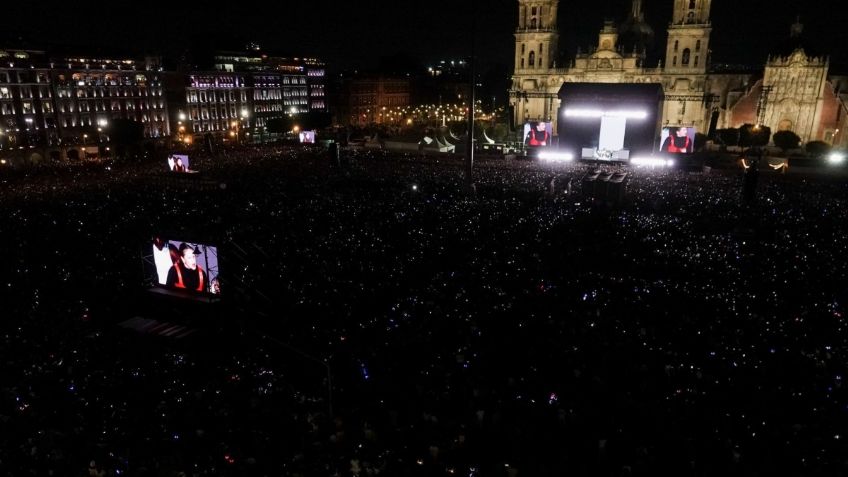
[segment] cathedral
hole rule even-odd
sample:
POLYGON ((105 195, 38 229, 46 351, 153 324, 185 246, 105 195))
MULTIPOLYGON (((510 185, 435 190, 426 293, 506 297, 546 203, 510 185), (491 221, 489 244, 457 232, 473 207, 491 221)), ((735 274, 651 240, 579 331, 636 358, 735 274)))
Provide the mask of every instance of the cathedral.
POLYGON ((665 95, 662 111, 662 126, 689 126, 707 135, 718 129, 739 127, 744 124, 765 125, 773 132, 788 130, 795 132, 804 142, 821 141, 840 146, 846 145, 845 129, 848 125, 848 77, 830 76, 828 58, 807 55, 800 40, 804 28, 798 21, 791 29, 792 46, 767 59, 759 74, 712 71, 710 63, 710 38, 713 28, 710 18, 711 0, 675 0, 663 60, 652 66, 646 64, 646 46, 653 40, 654 32, 645 21, 642 0, 633 0, 630 16, 621 26, 607 20, 600 31, 597 44, 587 52, 578 52, 568 65, 557 65, 559 33, 557 27, 559 0, 518 0, 519 12, 515 40, 514 70, 510 99, 515 124, 536 121, 552 122, 554 131, 558 131, 559 92, 565 83, 653 83, 661 85, 665 95))

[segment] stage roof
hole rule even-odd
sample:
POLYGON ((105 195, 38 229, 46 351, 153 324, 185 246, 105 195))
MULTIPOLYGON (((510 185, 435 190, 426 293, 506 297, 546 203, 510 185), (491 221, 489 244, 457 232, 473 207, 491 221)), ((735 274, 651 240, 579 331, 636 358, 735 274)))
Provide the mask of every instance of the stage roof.
POLYGON ((582 102, 589 101, 598 101, 602 102, 639 100, 644 101, 661 101, 665 97, 661 84, 653 83, 622 84, 618 83, 564 83, 559 92, 560 99, 564 102, 578 101, 582 102))

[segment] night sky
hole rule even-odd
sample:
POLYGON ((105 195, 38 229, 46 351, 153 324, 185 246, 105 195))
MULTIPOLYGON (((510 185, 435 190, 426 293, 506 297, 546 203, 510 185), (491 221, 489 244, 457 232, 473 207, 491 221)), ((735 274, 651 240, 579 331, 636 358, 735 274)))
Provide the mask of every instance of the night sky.
MULTIPOLYGON (((485 65, 500 64, 511 67, 517 10, 516 0, 474 0, 476 21, 472 23, 472 0, 434 0, 422 2, 380 0, 348 2, 337 7, 329 2, 286 2, 231 2, 227 8, 196 2, 167 3, 154 10, 137 2, 86 3, 64 2, 48 7, 45 2, 22 1, 4 6, 4 13, 0 18, 0 40, 9 45, 22 36, 32 47, 75 46, 82 50, 92 45, 105 46, 107 51, 134 50, 156 52, 174 58, 187 49, 237 48, 253 40, 267 49, 291 55, 312 55, 324 58, 333 69, 374 67, 382 57, 403 53, 425 63, 470 55, 472 30, 476 32, 476 55, 485 65)), ((800 13, 811 45, 830 56, 838 71, 845 71, 848 37, 844 28, 848 15, 837 0, 809 1, 715 0, 713 4, 713 62, 760 65, 788 37, 789 26, 800 13)), ((562 0, 560 6, 561 48, 569 58, 576 50, 594 44, 604 18, 623 20, 630 10, 630 0, 562 0)), ((644 0, 649 22, 657 33, 657 53, 661 52, 673 0, 644 0)))

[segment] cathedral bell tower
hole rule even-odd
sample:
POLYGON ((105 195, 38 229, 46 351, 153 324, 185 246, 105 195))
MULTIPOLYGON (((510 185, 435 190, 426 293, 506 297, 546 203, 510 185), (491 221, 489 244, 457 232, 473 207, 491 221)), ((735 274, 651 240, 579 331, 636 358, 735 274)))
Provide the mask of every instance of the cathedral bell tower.
POLYGON ((707 67, 711 27, 710 16, 711 0, 674 0, 674 9, 671 23, 668 30, 668 40, 665 64, 666 71, 695 74, 705 74, 707 67))
POLYGON ((514 69, 516 72, 524 70, 528 72, 546 72, 554 67, 554 62, 558 48, 557 14, 558 0, 519 0, 518 26, 515 33, 516 44, 514 69))
POLYGON ((559 35, 557 25, 558 0, 518 0, 518 23, 515 33, 515 49, 513 79, 513 85, 510 92, 511 98, 511 105, 514 109, 513 117, 515 126, 532 120, 552 121, 556 124, 556 111, 558 106, 557 93, 559 87, 553 79, 557 66, 555 62, 558 51, 559 35))

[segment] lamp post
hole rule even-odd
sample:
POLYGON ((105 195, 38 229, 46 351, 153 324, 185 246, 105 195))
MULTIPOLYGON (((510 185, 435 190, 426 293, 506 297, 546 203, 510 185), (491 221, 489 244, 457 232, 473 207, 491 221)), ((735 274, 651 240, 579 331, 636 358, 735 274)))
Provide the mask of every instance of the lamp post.
MULTIPOLYGON (((249 117, 249 113, 247 109, 246 108, 242 108, 240 112, 239 129, 239 130, 243 128, 241 124, 242 121, 245 121, 245 126, 248 126, 247 119, 249 117)), ((241 142, 241 136, 239 136, 239 142, 241 142)))
POLYGON ((476 81, 475 74, 475 46, 476 18, 475 1, 471 0, 470 57, 469 71, 470 89, 470 94, 468 100, 467 125, 468 134, 466 147, 465 170, 465 182, 468 192, 472 192, 474 188, 472 173, 473 169, 474 143, 474 121, 475 101, 476 97, 475 92, 476 81))

